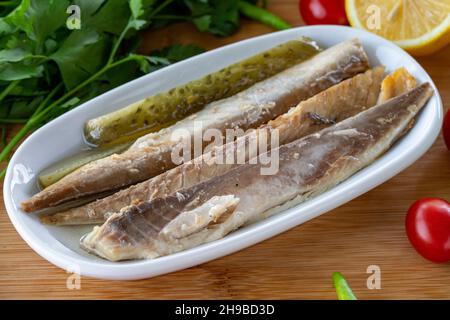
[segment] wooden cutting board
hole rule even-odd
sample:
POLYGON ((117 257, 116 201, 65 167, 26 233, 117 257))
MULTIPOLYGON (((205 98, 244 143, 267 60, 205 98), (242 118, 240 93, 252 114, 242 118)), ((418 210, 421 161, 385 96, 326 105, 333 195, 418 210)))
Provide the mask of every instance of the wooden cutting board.
MULTIPOLYGON (((411 167, 384 184, 347 204, 316 219, 257 245, 226 257, 186 270, 147 280, 123 282, 102 281, 82 277, 80 289, 68 289, 66 284, 70 274, 55 267, 32 251, 19 236, 9 221, 0 195, 0 298, 40 298, 163 299, 168 298, 209 299, 213 298, 222 299, 304 299, 336 299, 330 276, 335 270, 343 273, 359 298, 372 299, 435 298, 450 299, 450 264, 433 264, 420 257, 409 244, 404 229, 405 212, 411 203, 420 197, 433 196, 450 200, 450 156, 440 136, 432 148, 411 167), (379 266, 381 273, 381 289, 367 289, 367 268, 372 265, 379 266)), ((193 27, 184 24, 171 26, 166 29, 145 34, 142 51, 147 52, 154 48, 173 43, 196 43, 208 49, 273 31, 256 23, 246 21, 234 36, 222 39, 199 33, 193 27)), ((450 105, 450 46, 440 52, 428 57, 418 59, 437 84, 447 110, 450 105)), ((301 25, 296 0, 271 0, 270 9, 295 25, 301 25)))

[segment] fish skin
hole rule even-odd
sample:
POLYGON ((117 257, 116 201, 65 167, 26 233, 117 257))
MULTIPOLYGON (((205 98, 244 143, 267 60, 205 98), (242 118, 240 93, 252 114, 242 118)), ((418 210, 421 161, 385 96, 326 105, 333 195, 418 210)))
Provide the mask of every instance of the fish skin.
MULTIPOLYGON (((404 94, 358 114, 337 124, 280 147, 279 152, 279 172, 275 175, 259 175, 262 164, 245 163, 221 175, 163 198, 158 198, 129 207, 122 212, 113 214, 104 224, 82 238, 80 244, 82 248, 101 257, 112 261, 154 258, 194 247, 200 244, 216 240, 244 225, 264 218, 279 211, 281 207, 285 209, 320 194, 341 182, 374 161, 385 152, 407 131, 411 128, 410 124, 434 92, 429 84, 425 83, 404 94), (166 225, 177 225, 173 222, 182 214, 184 222, 188 214, 204 207, 208 208, 208 201, 214 198, 216 202, 222 200, 222 206, 232 208, 232 212, 228 214, 218 223, 209 224, 200 231, 190 224, 185 227, 196 231, 179 238, 180 232, 167 232, 166 225)), ((195 221, 195 215, 190 221, 195 221)))
MULTIPOLYGON (((384 72, 384 67, 376 67, 333 86, 302 102, 284 114, 264 125, 259 130, 278 130, 280 144, 285 144, 314 132, 319 131, 330 124, 317 123, 308 116, 312 113, 318 114, 323 118, 330 118, 336 123, 375 105, 379 94, 384 72)), ((224 173, 233 168, 233 164, 214 164, 214 154, 206 153, 200 157, 165 172, 160 175, 118 192, 110 196, 82 206, 57 213, 41 215, 40 219, 44 224, 63 225, 88 224, 103 223, 111 213, 120 211, 122 208, 155 198, 166 196, 176 191, 190 186, 224 173)), ((241 136, 238 142, 233 142, 233 150, 229 146, 222 146, 229 152, 237 149, 244 143, 241 136)), ((247 139, 258 139, 262 136, 257 133, 247 139)), ((247 152, 244 159, 248 160, 249 156, 247 152)))
POLYGON ((175 129, 183 128, 192 132, 195 121, 203 120, 203 129, 214 128, 224 131, 228 128, 234 128, 238 127, 242 129, 255 128, 285 112, 298 103, 343 80, 368 69, 368 58, 359 40, 353 39, 330 48, 320 53, 306 61, 290 68, 268 79, 258 83, 234 96, 209 104, 204 109, 172 126, 140 138, 124 153, 114 155, 92 162, 78 169, 37 194, 21 203, 22 211, 31 212, 54 206, 67 201, 87 195, 120 188, 146 180, 176 166, 171 159, 171 151, 179 145, 181 141, 172 141, 171 136, 175 129))

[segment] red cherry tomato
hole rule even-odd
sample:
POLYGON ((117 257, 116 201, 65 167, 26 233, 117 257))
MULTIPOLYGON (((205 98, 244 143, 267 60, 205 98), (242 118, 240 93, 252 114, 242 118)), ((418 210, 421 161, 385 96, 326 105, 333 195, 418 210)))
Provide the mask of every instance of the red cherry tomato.
POLYGON ((450 261, 450 203, 444 200, 437 198, 424 198, 417 201, 409 208, 406 219, 406 229, 408 237, 411 243, 422 256, 431 261, 439 263, 450 261))
POLYGON ((450 110, 449 110, 446 115, 444 120, 443 131, 444 140, 446 144, 448 149, 450 150, 450 110))
POLYGON ((300 0, 299 6, 301 15, 305 23, 309 25, 324 24, 348 25, 348 22, 345 10, 345 0, 300 0))

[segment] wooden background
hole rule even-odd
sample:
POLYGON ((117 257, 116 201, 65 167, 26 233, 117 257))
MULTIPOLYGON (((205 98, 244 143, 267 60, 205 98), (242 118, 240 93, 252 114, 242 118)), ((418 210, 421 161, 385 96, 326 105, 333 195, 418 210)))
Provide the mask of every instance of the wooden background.
MULTIPOLYGON (((434 196, 450 200, 450 156, 440 136, 432 148, 414 165, 386 183, 349 203, 312 221, 252 247, 226 257, 186 270, 147 280, 123 282, 104 281, 81 278, 81 290, 70 290, 66 288, 67 273, 55 267, 34 253, 17 234, 8 218, 4 207, 0 204, 0 298, 39 298, 166 299, 170 298, 201 299, 305 299, 336 299, 330 276, 335 270, 343 273, 359 298, 365 299, 442 298, 450 299, 450 264, 433 264, 420 257, 409 244, 404 229, 405 212, 412 202, 421 197, 434 196), (381 269, 381 290, 369 290, 366 285, 367 275, 366 270, 369 265, 378 265, 381 269)), ((196 43, 208 48, 215 48, 231 42, 270 32, 271 29, 253 22, 245 21, 238 33, 232 37, 221 39, 196 32, 193 27, 183 24, 169 27, 163 31, 145 33, 143 51, 171 43, 196 43)), ((433 56, 418 59, 437 84, 447 111, 450 103, 450 46, 433 56)), ((301 25, 296 0, 271 0, 270 9, 295 25, 301 25)))

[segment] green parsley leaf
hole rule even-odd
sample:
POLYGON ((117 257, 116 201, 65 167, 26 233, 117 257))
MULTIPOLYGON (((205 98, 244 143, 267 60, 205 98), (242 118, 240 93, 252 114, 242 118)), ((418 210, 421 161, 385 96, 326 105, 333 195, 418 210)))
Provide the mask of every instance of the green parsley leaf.
POLYGON ((123 0, 108 0, 103 3, 93 15, 89 16, 83 15, 83 6, 81 3, 82 19, 82 26, 89 27, 98 31, 99 32, 105 32, 110 33, 116 35, 120 35, 123 30, 127 25, 131 14, 128 2, 123 0))
POLYGON ((21 63, 4 63, 0 65, 0 80, 5 81, 12 81, 25 79, 35 77, 41 77, 45 68, 41 65, 37 66, 33 65, 28 65, 21 63))
POLYGON ((39 48, 48 36, 65 23, 67 17, 66 10, 69 4, 68 0, 23 0, 17 9, 12 12, 5 20, 27 33, 30 39, 35 40, 39 52, 39 48))
POLYGON ((64 83, 68 89, 73 88, 88 78, 92 74, 99 70, 105 63, 106 59, 105 54, 110 45, 106 37, 91 29, 85 28, 79 30, 74 30, 67 38, 60 47, 51 57, 58 64, 64 83))
POLYGON ((130 7, 133 19, 139 19, 144 13, 143 4, 141 0, 130 0, 130 7))
POLYGON ((30 52, 27 51, 21 48, 13 48, 15 49, 10 49, 0 50, 0 63, 5 62, 17 62, 22 60, 30 56, 30 52))

